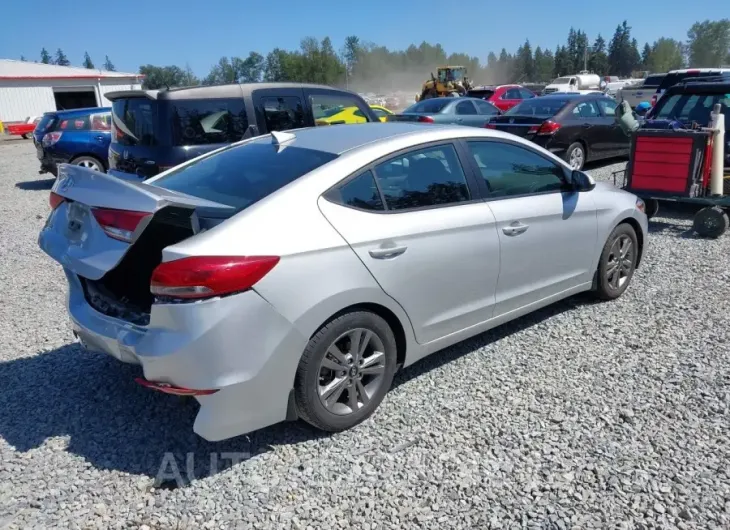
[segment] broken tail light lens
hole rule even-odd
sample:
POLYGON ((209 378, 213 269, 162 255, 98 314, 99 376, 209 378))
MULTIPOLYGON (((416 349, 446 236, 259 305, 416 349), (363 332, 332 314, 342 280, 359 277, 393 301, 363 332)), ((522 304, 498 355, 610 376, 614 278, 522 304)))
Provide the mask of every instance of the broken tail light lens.
POLYGON ((162 263, 152 272, 150 292, 157 296, 180 299, 199 299, 225 295, 249 289, 271 271, 280 260, 278 256, 202 256, 185 258, 162 263))
POLYGON ((130 211, 105 208, 91 208, 91 211, 96 220, 108 236, 114 239, 129 243, 131 242, 135 231, 141 222, 152 214, 146 212, 130 211))

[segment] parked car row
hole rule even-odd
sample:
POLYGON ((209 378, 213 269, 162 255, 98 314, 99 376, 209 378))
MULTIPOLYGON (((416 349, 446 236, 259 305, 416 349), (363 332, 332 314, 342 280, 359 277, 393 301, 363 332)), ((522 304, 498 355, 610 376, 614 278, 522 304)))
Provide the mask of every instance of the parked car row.
POLYGON ((628 102, 632 108, 636 108, 640 104, 646 102, 653 107, 666 90, 671 87, 686 80, 728 76, 730 76, 730 68, 695 68, 689 69, 674 70, 667 73, 659 73, 648 75, 640 85, 622 88, 616 93, 616 100, 620 102, 624 100, 628 102))

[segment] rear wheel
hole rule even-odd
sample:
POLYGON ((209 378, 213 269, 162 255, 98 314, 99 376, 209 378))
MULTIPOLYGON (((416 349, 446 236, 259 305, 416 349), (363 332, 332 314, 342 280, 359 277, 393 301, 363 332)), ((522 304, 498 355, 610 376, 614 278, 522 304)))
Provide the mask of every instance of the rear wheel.
POLYGON ((716 238, 722 235, 728 229, 729 223, 728 215, 718 206, 702 208, 695 216, 693 222, 693 229, 699 236, 710 238, 716 238))
POLYGON ((639 250, 637 237, 634 228, 626 223, 618 225, 612 232, 605 243, 599 262, 596 295, 605 300, 611 300, 620 297, 628 286, 635 270, 639 250))
POLYGON ((92 156, 80 156, 72 161, 72 164, 88 168, 97 171, 104 171, 104 166, 100 160, 92 156))
POLYGON ((566 151, 565 156, 565 161, 569 164, 572 169, 577 170, 582 170, 585 163, 586 158, 586 154, 585 149, 580 142, 573 142, 566 151))
POLYGON ((311 338, 300 360, 295 380, 295 401, 300 417, 317 428, 333 432, 348 429, 363 421, 373 413, 391 386, 396 367, 396 342, 392 331, 386 322, 376 314, 364 311, 356 311, 341 315, 329 321, 311 338))

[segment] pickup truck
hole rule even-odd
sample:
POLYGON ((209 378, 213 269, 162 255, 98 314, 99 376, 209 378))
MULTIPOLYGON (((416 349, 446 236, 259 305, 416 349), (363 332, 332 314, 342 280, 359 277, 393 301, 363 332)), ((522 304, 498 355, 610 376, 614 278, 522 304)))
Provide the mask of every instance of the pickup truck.
POLYGON ((650 103, 652 98, 661 84, 667 74, 651 74, 644 79, 643 83, 637 86, 624 87, 617 91, 615 99, 619 103, 623 100, 628 102, 632 109, 636 108, 640 103, 645 102, 650 103))
POLYGON ((9 124, 5 125, 5 128, 8 134, 12 135, 21 136, 25 139, 32 138, 32 134, 38 122, 40 121, 41 117, 28 117, 23 123, 9 124))

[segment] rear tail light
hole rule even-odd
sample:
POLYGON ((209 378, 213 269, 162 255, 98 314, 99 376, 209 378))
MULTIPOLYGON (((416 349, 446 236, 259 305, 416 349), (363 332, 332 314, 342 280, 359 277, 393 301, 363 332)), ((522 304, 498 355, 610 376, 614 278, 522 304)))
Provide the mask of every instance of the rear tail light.
POLYGON ((50 192, 49 201, 50 206, 52 210, 55 210, 63 201, 64 203, 65 198, 54 192, 50 192))
POLYGON ((418 121, 418 122, 427 123, 434 123, 434 119, 432 117, 428 116, 419 116, 418 121))
POLYGON ((561 127, 561 124, 552 121, 552 120, 544 121, 536 131, 537 135, 551 135, 558 131, 561 127))
POLYGON ((114 239, 126 242, 131 242, 135 231, 143 219, 152 215, 147 212, 130 211, 104 208, 92 208, 91 211, 96 220, 108 236, 114 239))
POLYGON ((182 299, 198 299, 229 294, 249 289, 271 271, 280 260, 278 256, 208 256, 204 257, 190 257, 162 263, 153 271, 150 288, 152 295, 182 299))
POLYGON ((55 131, 57 132, 52 132, 45 134, 42 140, 43 145, 47 147, 53 145, 58 142, 61 138, 63 133, 59 131, 55 131))
POLYGON ((484 127, 488 129, 495 129, 496 131, 497 127, 496 124, 492 123, 486 123, 484 127))

